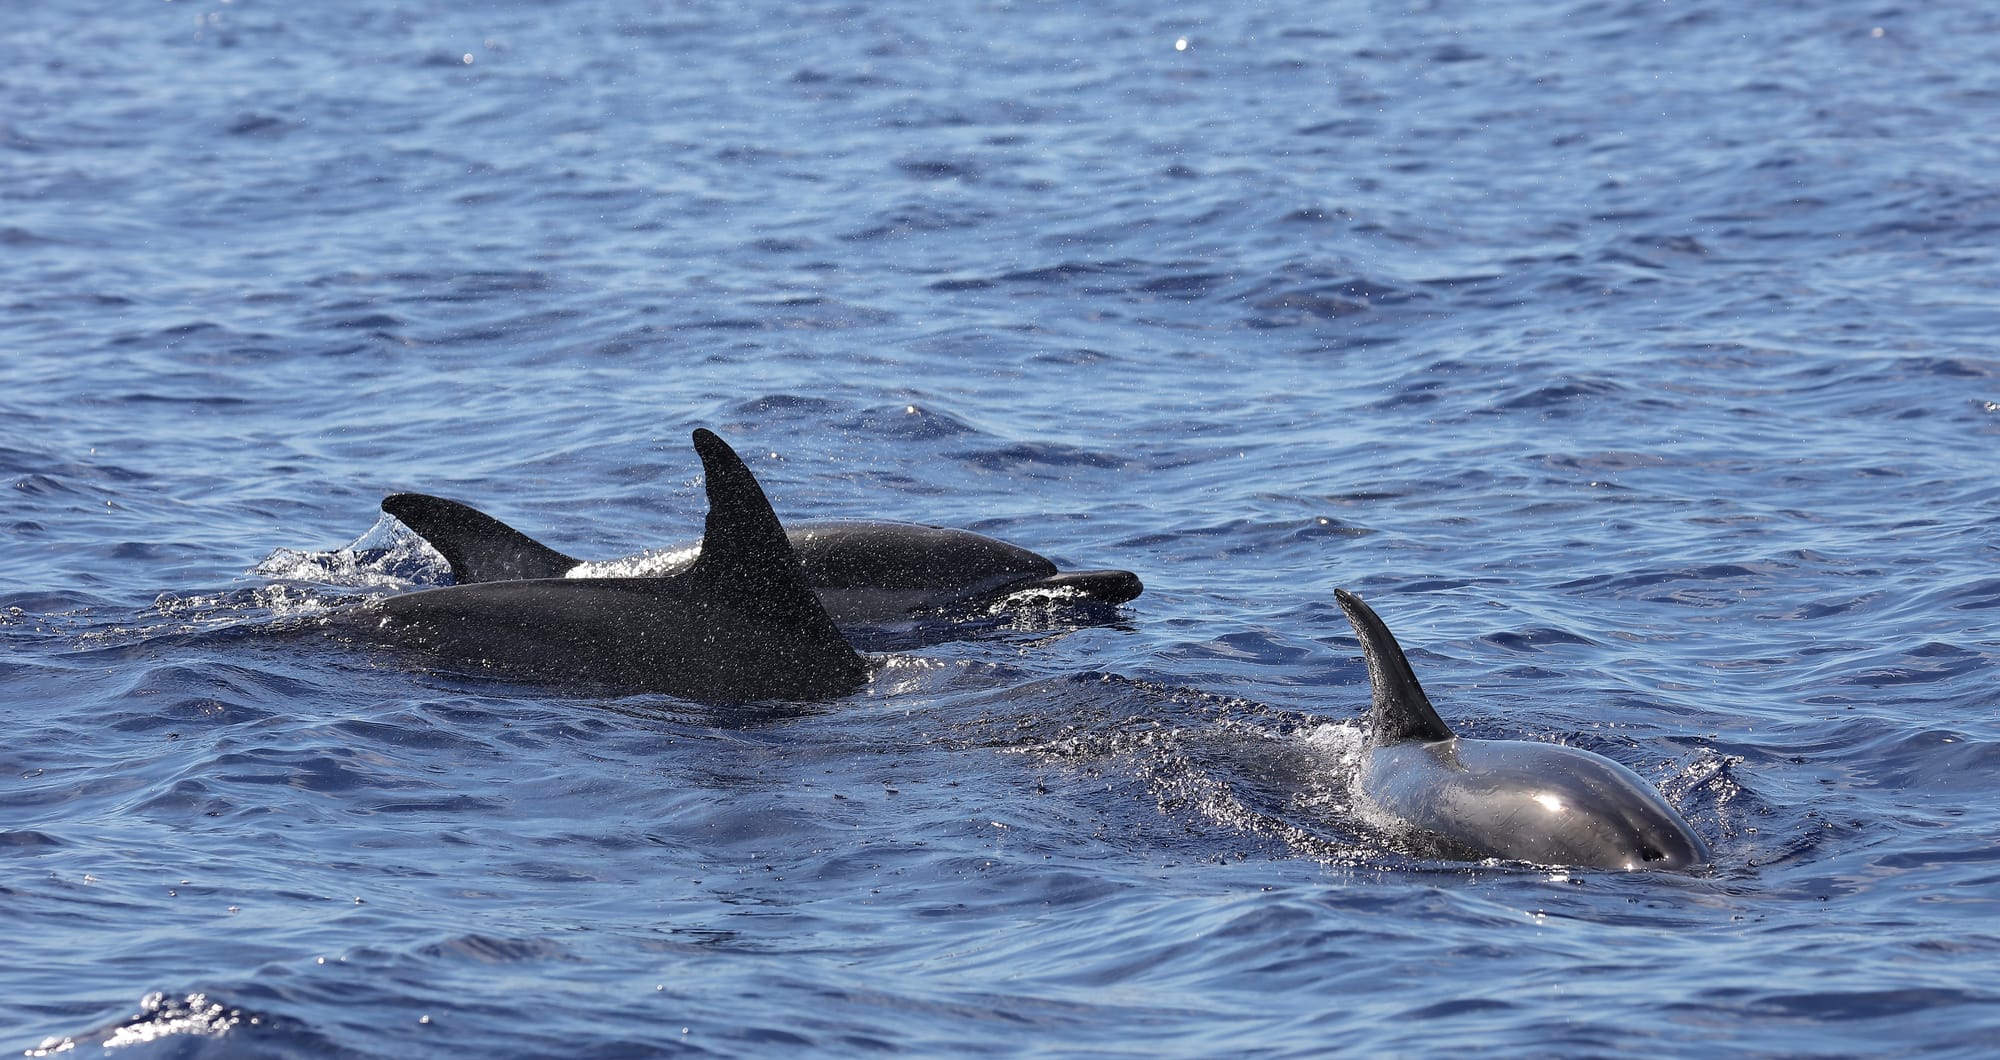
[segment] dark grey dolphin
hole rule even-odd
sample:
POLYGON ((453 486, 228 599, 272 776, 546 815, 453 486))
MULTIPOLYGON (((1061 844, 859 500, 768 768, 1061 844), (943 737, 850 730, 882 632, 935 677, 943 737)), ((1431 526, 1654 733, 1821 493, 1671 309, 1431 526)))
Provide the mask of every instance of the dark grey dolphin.
POLYGON ((1370 673, 1373 701, 1359 782, 1364 796, 1380 809, 1468 854, 1554 865, 1627 869, 1687 869, 1707 863, 1711 854, 1703 841, 1649 784, 1623 766, 1589 751, 1543 743, 1457 738, 1437 714, 1390 631, 1372 609, 1351 592, 1336 590, 1337 598, 1357 633, 1370 673))
MULTIPOLYGON (((1027 549, 969 531, 893 521, 849 521, 798 524, 787 533, 804 566, 806 579, 837 624, 881 623, 928 615, 955 616, 1019 594, 1039 592, 1115 605, 1137 597, 1143 588, 1136 575, 1121 570, 1060 571, 1052 561, 1027 549)), ((456 501, 417 493, 399 493, 385 498, 380 507, 421 536, 447 560, 456 583, 469 584, 527 578, 573 577, 603 568, 635 566, 635 561, 592 563, 555 551, 483 512, 456 501)), ((694 562, 695 545, 684 545, 654 558, 645 573, 676 573, 694 562)))
POLYGON ((432 654, 452 664, 561 684, 665 693, 698 700, 818 699, 848 693, 866 680, 870 666, 843 638, 805 581, 802 566, 757 480, 729 446, 713 433, 698 428, 692 438, 704 467, 709 506, 700 557, 668 576, 588 578, 545 577, 540 569, 524 566, 522 579, 451 586, 403 594, 337 616, 337 630, 432 654))

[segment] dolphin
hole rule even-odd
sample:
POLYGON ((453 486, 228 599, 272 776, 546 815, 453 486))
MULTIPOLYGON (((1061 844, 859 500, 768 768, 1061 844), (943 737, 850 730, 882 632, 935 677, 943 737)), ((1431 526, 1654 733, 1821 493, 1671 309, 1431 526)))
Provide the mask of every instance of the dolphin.
POLYGON ((1335 595, 1357 633, 1369 671, 1373 697, 1359 782, 1362 794, 1375 806, 1439 840, 1448 851, 1544 864, 1617 869, 1688 869, 1706 864, 1711 856, 1706 844, 1653 788, 1626 767, 1589 751, 1545 743, 1457 738, 1442 720, 1420 685, 1398 643, 1377 614, 1355 594, 1337 589, 1335 595))
MULTIPOLYGON (((1021 594, 1040 593, 1113 605, 1135 599, 1143 590, 1138 576, 1123 570, 1060 571, 1049 559, 1022 547, 969 531, 896 521, 844 521, 796 524, 787 535, 803 564, 807 581, 837 624, 846 625, 888 622, 930 615, 958 616, 1021 594)), ((590 576, 608 571, 672 574, 688 568, 701 545, 686 545, 640 560, 594 563, 557 552, 493 517, 460 502, 419 493, 397 493, 384 499, 380 508, 420 535, 448 561, 454 581, 462 585, 506 580, 590 576)))
POLYGON ((699 557, 672 575, 647 577, 562 578, 525 565, 522 578, 442 587, 394 596, 336 616, 337 632, 418 650, 455 664, 553 683, 661 693, 705 701, 830 698, 850 692, 867 680, 871 665, 847 643, 805 581, 802 566, 759 483, 734 451, 711 431, 696 429, 692 441, 704 467, 709 508, 699 557))

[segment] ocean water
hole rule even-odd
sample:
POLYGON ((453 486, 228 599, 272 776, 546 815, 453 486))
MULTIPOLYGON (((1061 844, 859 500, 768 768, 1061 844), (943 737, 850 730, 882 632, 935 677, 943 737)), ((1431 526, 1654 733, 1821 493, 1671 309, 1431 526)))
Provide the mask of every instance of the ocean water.
POLYGON ((1532 1053, 1972 1054, 2000 1044, 2000 226, 2000 17, 1985 4, 1284 2, 1205 6, 855 3, 81 3, 14 9, 0 46, 0 858, 0 1049, 128 1057, 889 1053, 1200 1055, 1532 1053), (419 669, 272 629, 437 576, 419 557, 356 565, 346 546, 400 542, 375 506, 398 489, 458 496, 575 555, 612 559, 696 536, 703 512, 693 426, 734 442, 787 519, 896 518, 979 529, 1077 566, 1134 569, 1148 591, 1112 616, 1033 610, 947 636, 872 643, 885 665, 868 687, 831 703, 730 710, 658 697, 585 696, 419 669), (1368 683, 1332 589, 1362 592, 1398 632, 1443 714, 1468 735, 1563 742, 1608 754, 1658 785, 1718 853, 1705 872, 1626 874, 1424 859, 1355 808, 1349 788, 1368 683))

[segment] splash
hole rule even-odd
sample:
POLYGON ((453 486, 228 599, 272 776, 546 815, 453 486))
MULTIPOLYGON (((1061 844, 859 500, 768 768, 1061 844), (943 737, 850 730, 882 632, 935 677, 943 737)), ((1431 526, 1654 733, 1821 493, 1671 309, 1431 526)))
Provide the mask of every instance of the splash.
POLYGON ((1292 740, 1309 759, 1317 761, 1322 767, 1314 772, 1317 782, 1301 790, 1296 804, 1304 811, 1338 817, 1352 815, 1368 817, 1368 802, 1359 794, 1358 781, 1366 739, 1359 726, 1349 723, 1326 722, 1297 730, 1292 740))
MULTIPOLYGON (((93 1032, 82 1036, 87 1040, 104 1036, 96 1043, 105 1050, 149 1043, 180 1035, 218 1038, 241 1026, 259 1026, 266 1022, 264 1017, 213 999, 202 993, 191 993, 181 997, 170 997, 157 991, 142 999, 139 1013, 106 1031, 93 1032)), ((44 1057, 69 1053, 79 1048, 78 1038, 71 1036, 45 1038, 37 1047, 23 1050, 26 1057, 44 1057)))
POLYGON ((1391 850, 1367 826, 1358 827, 1352 812, 1352 784, 1358 768, 1362 734, 1352 725, 1287 715, 1248 701, 1108 676, 1099 681, 1134 696, 1113 711, 1063 711, 1069 720, 1053 733, 1035 734, 1031 723, 1018 731, 1022 739, 1002 749, 1071 765, 1094 774, 1108 772, 1129 777, 1163 817, 1200 820, 1242 837, 1271 841, 1292 853, 1334 868, 1376 867, 1391 850))
POLYGON ((414 585, 451 585, 450 566, 429 543, 392 517, 384 513, 370 529, 344 548, 323 552, 278 548, 247 573, 276 581, 305 582, 359 588, 399 588, 414 585))

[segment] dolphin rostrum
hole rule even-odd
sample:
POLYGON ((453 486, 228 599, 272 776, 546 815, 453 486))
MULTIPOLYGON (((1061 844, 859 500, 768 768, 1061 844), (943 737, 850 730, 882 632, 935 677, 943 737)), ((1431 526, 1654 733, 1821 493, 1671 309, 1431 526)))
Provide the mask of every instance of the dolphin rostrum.
POLYGON ((1688 869, 1708 863, 1711 855, 1705 843, 1650 785, 1622 765, 1586 750, 1545 743, 1457 738, 1437 713, 1392 634, 1373 610, 1353 593, 1336 589, 1336 597, 1356 631, 1369 669, 1373 698, 1359 780, 1361 792, 1376 807, 1442 842, 1448 852, 1556 865, 1626 869, 1688 869))

